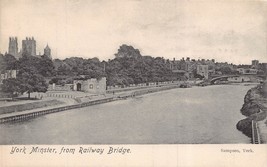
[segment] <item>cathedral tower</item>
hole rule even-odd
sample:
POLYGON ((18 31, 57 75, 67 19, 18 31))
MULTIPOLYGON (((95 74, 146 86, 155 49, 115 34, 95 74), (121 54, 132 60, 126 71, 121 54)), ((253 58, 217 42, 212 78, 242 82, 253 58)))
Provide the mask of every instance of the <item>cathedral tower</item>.
POLYGON ((25 53, 29 54, 33 56, 36 56, 36 42, 33 37, 31 38, 26 37, 26 40, 22 40, 22 53, 26 54, 25 53))
POLYGON ((10 37, 9 39, 9 43, 8 54, 10 54, 17 58, 18 54, 18 46, 17 37, 10 37))
POLYGON ((44 55, 48 56, 51 60, 52 59, 51 54, 51 50, 48 45, 47 43, 47 45, 44 49, 44 55))

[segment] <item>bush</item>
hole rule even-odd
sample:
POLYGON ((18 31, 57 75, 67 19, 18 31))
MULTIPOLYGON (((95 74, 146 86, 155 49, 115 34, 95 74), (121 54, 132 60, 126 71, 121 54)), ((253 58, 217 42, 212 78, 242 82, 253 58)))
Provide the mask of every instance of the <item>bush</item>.
POLYGON ((49 82, 49 84, 51 84, 55 83, 57 85, 65 85, 66 83, 66 82, 63 78, 55 77, 57 78, 52 78, 49 82))

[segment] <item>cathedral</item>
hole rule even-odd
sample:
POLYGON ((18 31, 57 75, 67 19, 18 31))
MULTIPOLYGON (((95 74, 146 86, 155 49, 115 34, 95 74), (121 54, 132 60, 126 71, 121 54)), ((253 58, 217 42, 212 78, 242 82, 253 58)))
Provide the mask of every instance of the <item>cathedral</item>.
MULTIPOLYGON (((26 53, 31 55, 34 56, 42 56, 41 54, 37 55, 36 52, 36 40, 32 37, 33 38, 28 37, 27 36, 25 40, 22 40, 22 50, 18 51, 18 42, 17 37, 10 37, 9 39, 9 43, 8 54, 14 55, 13 56, 17 59, 18 59, 23 56, 22 55, 26 53)), ((51 60, 52 58, 51 54, 51 50, 48 45, 48 43, 47 45, 44 49, 44 55, 48 56, 51 60)))

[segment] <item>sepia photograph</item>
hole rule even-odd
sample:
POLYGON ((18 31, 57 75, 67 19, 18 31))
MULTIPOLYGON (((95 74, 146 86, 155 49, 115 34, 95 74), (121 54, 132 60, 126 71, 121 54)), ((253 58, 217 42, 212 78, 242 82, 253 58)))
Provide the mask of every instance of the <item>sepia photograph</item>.
MULTIPOLYGON (((37 145, 91 145, 87 148, 80 148, 79 151, 103 153, 104 150, 94 148, 93 145, 120 145, 115 148, 110 147, 106 152, 128 152, 124 145, 183 145, 260 144, 266 148, 267 136, 267 6, 267 1, 229 0, 105 0, 0 0, 0 146, 10 146, 10 154, 26 151, 23 145, 36 145, 26 152, 68 152, 75 151, 65 146, 59 149, 43 148, 37 145)), ((236 152, 230 149, 221 149, 220 152, 236 152)))

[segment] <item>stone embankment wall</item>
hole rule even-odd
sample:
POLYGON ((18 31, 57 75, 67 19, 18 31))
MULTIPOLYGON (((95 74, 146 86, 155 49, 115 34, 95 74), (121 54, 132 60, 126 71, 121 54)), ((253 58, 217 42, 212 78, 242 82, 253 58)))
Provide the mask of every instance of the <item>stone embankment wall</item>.
POLYGON ((244 101, 244 103, 241 109, 241 113, 247 117, 247 118, 244 119, 239 121, 237 124, 237 129, 241 131, 246 135, 249 137, 252 137, 252 120, 255 121, 261 121, 265 119, 267 115, 266 110, 264 107, 265 100, 267 96, 266 91, 266 83, 264 84, 258 85, 258 86, 249 90, 245 96, 244 101))
POLYGON ((171 85, 173 86, 163 87, 156 87, 151 89, 139 90, 134 92, 133 95, 134 96, 140 96, 146 94, 153 93, 161 91, 168 90, 176 88, 178 88, 181 86, 179 85, 171 85))
POLYGON ((58 105, 63 104, 63 102, 56 100, 46 100, 48 101, 30 102, 32 103, 19 104, 15 105, 7 106, 0 107, 0 114, 5 114, 10 113, 23 111, 28 110, 39 108, 51 106, 55 106, 58 105))

